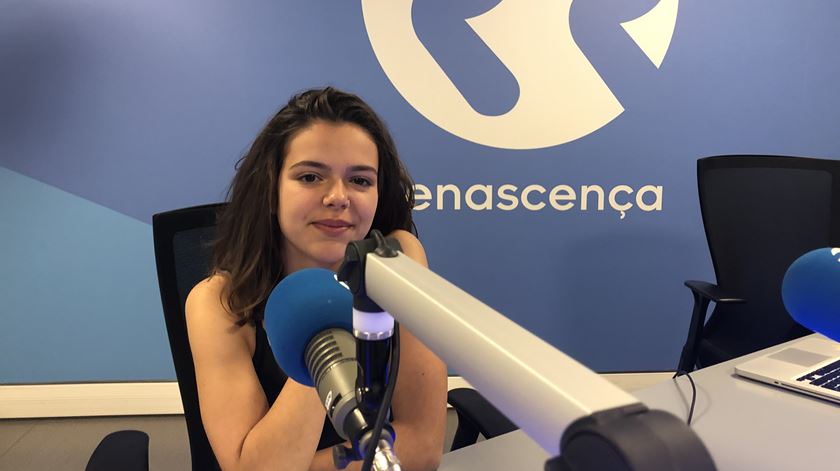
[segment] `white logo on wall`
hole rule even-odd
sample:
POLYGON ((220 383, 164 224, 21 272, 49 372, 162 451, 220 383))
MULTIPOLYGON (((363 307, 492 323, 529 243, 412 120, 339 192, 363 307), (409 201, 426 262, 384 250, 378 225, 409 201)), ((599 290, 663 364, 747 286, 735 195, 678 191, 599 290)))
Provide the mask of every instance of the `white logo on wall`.
MULTIPOLYGON (((498 116, 483 115, 474 110, 418 38, 412 22, 412 0, 362 0, 362 8, 366 27, 373 50, 385 73, 398 91, 417 111, 441 128, 466 140, 493 147, 512 149, 533 149, 559 145, 587 135, 604 126, 624 111, 621 104, 579 48, 572 37, 569 16, 572 0, 503 0, 487 13, 465 20, 513 75, 519 86, 519 99, 510 111, 498 116)), ((676 21, 679 0, 661 0, 654 8, 640 17, 621 24, 624 29, 657 68, 661 65, 670 44, 676 21)))

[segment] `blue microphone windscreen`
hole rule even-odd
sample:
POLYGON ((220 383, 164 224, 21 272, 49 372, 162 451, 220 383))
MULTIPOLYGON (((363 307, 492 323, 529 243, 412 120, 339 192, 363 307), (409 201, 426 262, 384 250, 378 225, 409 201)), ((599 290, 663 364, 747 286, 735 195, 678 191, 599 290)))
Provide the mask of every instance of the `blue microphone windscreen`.
POLYGON ((785 307, 793 318, 805 327, 822 334, 836 341, 840 341, 840 248, 822 248, 807 253, 794 261, 785 274, 782 284, 782 296, 785 307))
POLYGON ((287 276, 274 288, 267 301, 265 309, 264 325, 271 348, 279 365, 289 377, 304 385, 315 386, 304 361, 305 349, 309 342, 317 333, 330 328, 341 328, 352 332, 352 295, 348 289, 337 281, 333 272, 325 269, 312 268, 298 271, 287 276))

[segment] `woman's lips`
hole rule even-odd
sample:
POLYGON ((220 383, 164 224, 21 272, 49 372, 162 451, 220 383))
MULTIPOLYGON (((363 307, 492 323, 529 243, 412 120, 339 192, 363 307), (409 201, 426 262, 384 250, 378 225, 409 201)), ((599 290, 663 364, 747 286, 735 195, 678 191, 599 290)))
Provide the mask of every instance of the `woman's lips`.
POLYGON ((313 222, 312 225, 322 232, 329 235, 341 235, 351 230, 353 226, 348 222, 336 220, 322 220, 313 222))

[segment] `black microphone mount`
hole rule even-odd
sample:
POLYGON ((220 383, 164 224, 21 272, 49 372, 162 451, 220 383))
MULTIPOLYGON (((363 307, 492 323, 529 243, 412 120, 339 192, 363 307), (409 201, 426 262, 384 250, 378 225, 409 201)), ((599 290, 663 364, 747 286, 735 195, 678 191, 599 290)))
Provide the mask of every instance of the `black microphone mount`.
POLYGON ((348 243, 344 260, 338 271, 337 278, 346 284, 353 295, 353 324, 356 341, 356 358, 359 364, 356 386, 356 396, 361 416, 356 418, 362 422, 355 427, 362 432, 350 439, 354 448, 334 447, 334 460, 340 469, 353 460, 365 460, 361 470, 366 471, 372 465, 378 470, 383 469, 399 470, 399 463, 393 451, 393 445, 396 437, 393 427, 386 421, 399 364, 399 342, 398 325, 391 316, 368 296, 365 283, 365 273, 367 254, 374 253, 381 257, 396 257, 401 248, 399 242, 392 238, 385 238, 379 231, 373 230, 372 238, 348 243))

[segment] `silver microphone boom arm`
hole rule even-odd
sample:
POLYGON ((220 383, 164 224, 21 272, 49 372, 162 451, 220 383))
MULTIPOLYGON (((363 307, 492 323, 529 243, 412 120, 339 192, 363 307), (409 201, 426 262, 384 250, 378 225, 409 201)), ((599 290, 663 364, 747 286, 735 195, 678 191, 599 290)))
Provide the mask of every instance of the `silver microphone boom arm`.
POLYGON ((547 462, 546 470, 644 469, 715 470, 713 461, 697 435, 681 420, 664 411, 650 411, 633 396, 618 388, 586 367, 401 252, 389 249, 400 246, 392 239, 386 239, 389 250, 380 250, 384 240, 378 236, 380 248, 361 255, 356 283, 371 301, 389 313, 471 384, 554 458, 547 462))
POLYGON ((625 392, 549 344, 441 277, 401 253, 397 257, 385 258, 370 254, 367 259, 366 280, 368 295, 418 338, 505 414, 549 454, 559 454, 559 438, 573 420, 599 411, 639 403, 638 399, 625 392))

